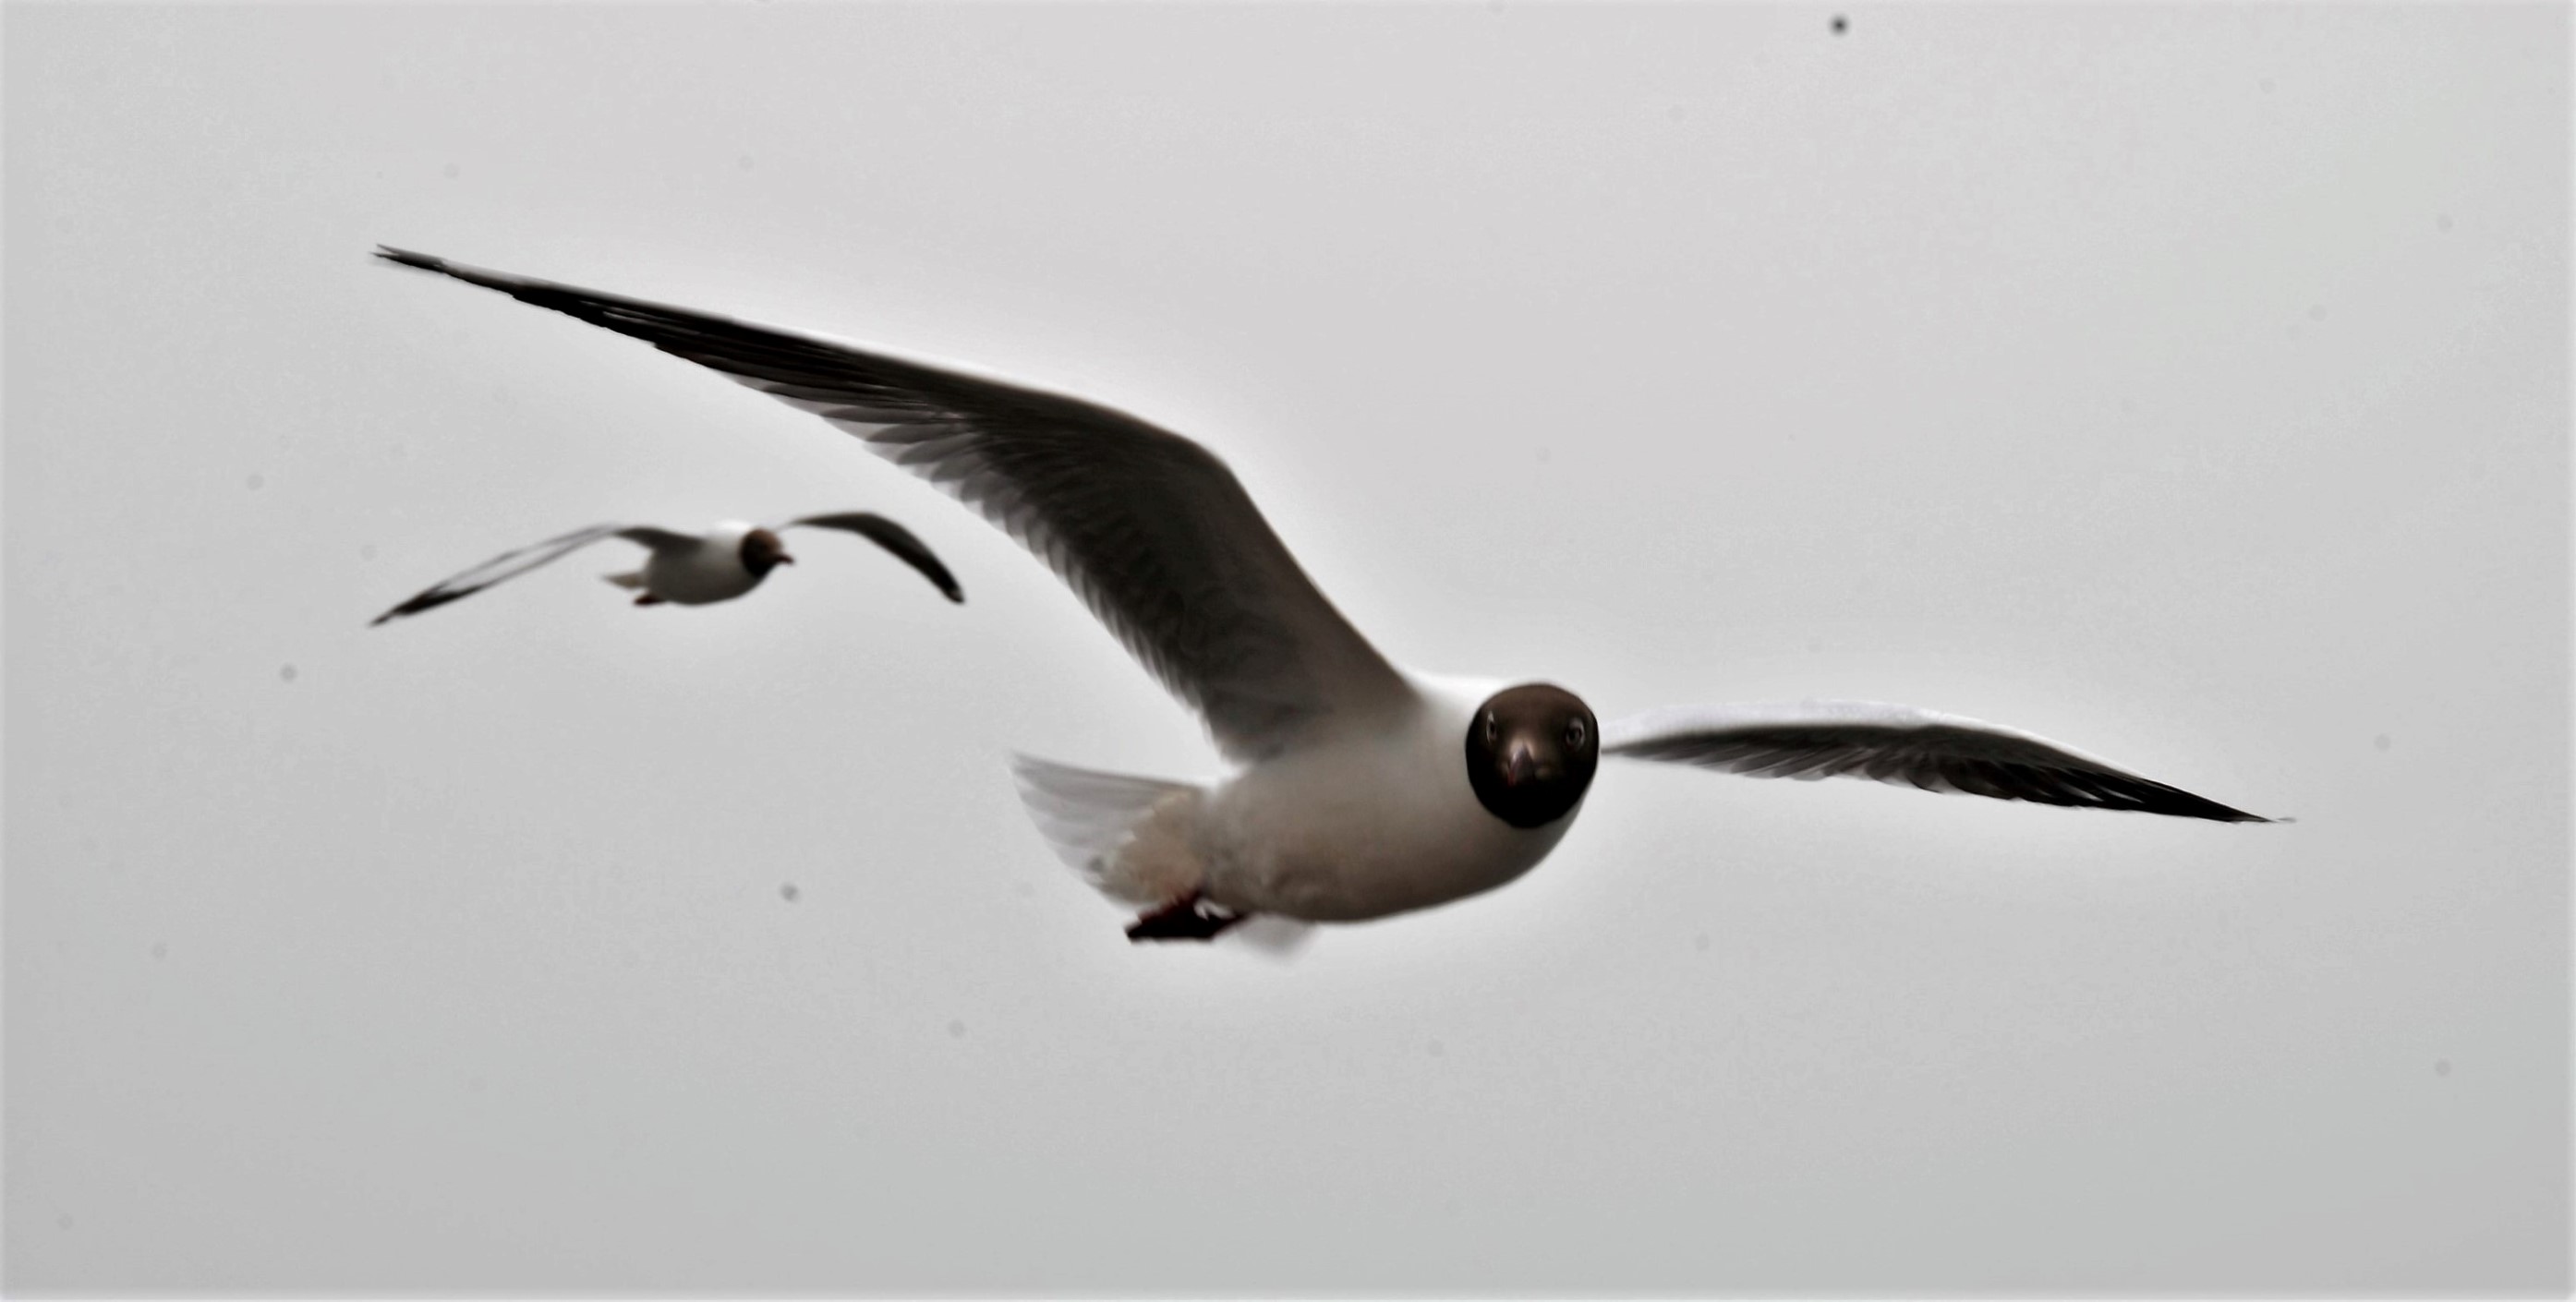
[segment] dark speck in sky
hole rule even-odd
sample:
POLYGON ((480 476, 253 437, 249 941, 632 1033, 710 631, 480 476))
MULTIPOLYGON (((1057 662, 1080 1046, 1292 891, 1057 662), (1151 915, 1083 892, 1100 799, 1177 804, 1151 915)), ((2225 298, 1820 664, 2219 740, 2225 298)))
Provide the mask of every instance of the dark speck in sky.
POLYGON ((282 666, 279 672, 279 676, 282 682, 291 684, 296 681, 298 674, 296 667, 290 663, 282 666))
POLYGON ((2447 1077, 2451 1071, 2451 1063, 2446 1059, 2436 1061, 2434 1068, 2436 1075, 2447 1077))
POLYGON ((962 1020, 953 1020, 948 1024, 947 1031, 952 1038, 963 1038, 966 1033, 966 1027, 962 1020))
POLYGON ((1848 31, 1849 21, 1847 16, 1838 14, 1833 17, 1830 24, 1831 31, 1838 36, 1844 34, 1848 31))
POLYGON ((2380 751, 2386 751, 2391 747, 2392 743, 2391 737, 2387 734, 2379 734, 2373 738, 2373 746, 2380 751))
POLYGON ((251 473, 246 480, 246 486, 252 490, 261 489, 264 485, 264 477, 257 473, 251 473))
POLYGON ((792 903, 798 900, 800 893, 799 889, 793 882, 780 885, 779 892, 780 896, 784 901, 792 903))

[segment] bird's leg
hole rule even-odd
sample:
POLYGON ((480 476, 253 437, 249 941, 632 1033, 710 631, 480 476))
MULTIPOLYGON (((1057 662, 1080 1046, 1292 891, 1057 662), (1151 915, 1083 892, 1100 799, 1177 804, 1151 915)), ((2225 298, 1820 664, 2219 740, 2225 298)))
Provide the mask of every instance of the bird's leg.
POLYGON ((1165 941, 1208 941, 1243 920, 1245 915, 1229 912, 1205 900, 1198 892, 1142 915, 1125 930, 1130 942, 1165 941))
POLYGON ((638 595, 634 600, 633 605, 640 607, 652 606, 665 603, 667 599, 659 595, 649 592, 638 595))

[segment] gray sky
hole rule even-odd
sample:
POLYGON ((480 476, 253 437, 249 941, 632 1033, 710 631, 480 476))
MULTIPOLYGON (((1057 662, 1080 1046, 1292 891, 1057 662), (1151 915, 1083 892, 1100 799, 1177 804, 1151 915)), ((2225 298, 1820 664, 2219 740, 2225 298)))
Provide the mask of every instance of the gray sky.
POLYGON ((2460 1290, 2568 1287, 2568 20, 2565 6, 1859 8, 1840 37, 1824 8, 1390 7, 6 8, 6 1286, 14 1289, 2460 1290), (1131 408, 1223 454, 1322 586, 1389 655, 1423 670, 1549 676, 1613 715, 1661 704, 1834 695, 1896 700, 2022 726, 2295 827, 2236 827, 1620 765, 1540 870, 1492 897, 1322 936, 1299 959, 1127 946, 1119 914, 1057 865, 1016 807, 1007 752, 1162 776, 1216 771, 1197 727, 1008 539, 823 424, 607 332, 366 259, 375 241, 950 358, 1131 408), (604 519, 685 523, 856 506, 897 515, 945 555, 970 592, 960 609, 856 540, 823 538, 748 602, 639 613, 594 576, 625 563, 606 549, 400 626, 364 627, 387 604, 500 549, 604 519))

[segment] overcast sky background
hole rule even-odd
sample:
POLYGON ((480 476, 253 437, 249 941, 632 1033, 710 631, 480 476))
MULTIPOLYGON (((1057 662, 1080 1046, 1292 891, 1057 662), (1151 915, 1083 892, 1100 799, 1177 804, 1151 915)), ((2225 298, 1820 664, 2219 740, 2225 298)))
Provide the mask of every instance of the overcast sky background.
POLYGON ((1634 1290, 2563 1289, 2568 1286, 2568 19, 2565 5, 1860 7, 1838 37, 1825 7, 1530 7, 1510 2, 1396 7, 6 8, 6 1286, 12 1289, 1634 1290), (1662 704, 1840 695, 1908 702, 2028 728, 2293 827, 2230 826, 1615 765, 1543 867, 1495 896, 1322 936, 1287 964, 1239 947, 1136 949, 1019 813, 1007 752, 1161 776, 1215 773, 1203 736, 1049 575, 998 532, 820 422, 607 332, 366 258, 376 241, 967 362, 1132 409, 1224 455, 1323 588, 1392 658, 1430 671, 1549 676, 1612 716, 1662 704), (595 577, 630 560, 607 547, 446 610, 370 630, 377 610, 490 553, 599 520, 681 523, 853 507, 892 513, 944 554, 970 594, 961 609, 857 540, 821 536, 748 602, 638 612, 595 577))

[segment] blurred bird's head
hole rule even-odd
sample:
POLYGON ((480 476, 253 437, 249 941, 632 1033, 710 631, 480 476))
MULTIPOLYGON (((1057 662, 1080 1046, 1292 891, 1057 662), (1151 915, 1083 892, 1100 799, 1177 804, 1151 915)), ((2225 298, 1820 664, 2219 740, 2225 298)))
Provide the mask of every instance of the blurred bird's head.
POLYGON ((746 571, 756 578, 764 576, 777 566, 794 563, 794 558, 787 553, 779 536, 768 528, 754 528, 744 536, 739 546, 740 560, 746 571))

